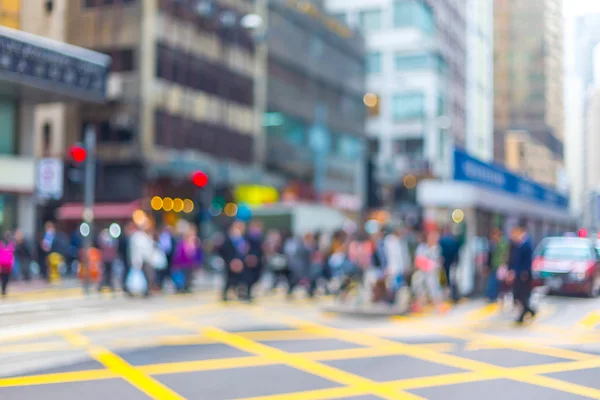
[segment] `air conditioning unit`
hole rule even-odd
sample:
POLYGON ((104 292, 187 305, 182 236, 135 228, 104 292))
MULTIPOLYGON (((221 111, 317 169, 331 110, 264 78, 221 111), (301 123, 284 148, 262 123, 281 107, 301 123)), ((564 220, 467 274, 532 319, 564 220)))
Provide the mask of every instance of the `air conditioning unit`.
POLYGON ((107 100, 116 100, 122 97, 124 93, 124 80, 122 75, 118 74, 110 74, 108 79, 107 88, 107 100))

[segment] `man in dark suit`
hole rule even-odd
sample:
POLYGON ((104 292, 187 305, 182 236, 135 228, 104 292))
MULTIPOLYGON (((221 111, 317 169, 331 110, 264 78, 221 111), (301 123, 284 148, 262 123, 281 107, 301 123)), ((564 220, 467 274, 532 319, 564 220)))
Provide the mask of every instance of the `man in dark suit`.
POLYGON ((244 235, 245 229, 245 224, 240 221, 235 221, 229 228, 228 233, 219 249, 219 254, 224 262, 224 285, 222 291, 222 301, 228 301, 228 293, 230 289, 238 289, 243 282, 244 262, 248 254, 249 246, 244 235))
POLYGON ((514 299, 522 305, 522 311, 516 322, 520 324, 523 323, 525 316, 529 313, 533 318, 537 312, 530 307, 530 300, 532 289, 532 273, 533 245, 529 236, 526 223, 523 220, 518 226, 513 229, 511 237, 512 243, 509 259, 509 266, 508 283, 513 285, 514 299))

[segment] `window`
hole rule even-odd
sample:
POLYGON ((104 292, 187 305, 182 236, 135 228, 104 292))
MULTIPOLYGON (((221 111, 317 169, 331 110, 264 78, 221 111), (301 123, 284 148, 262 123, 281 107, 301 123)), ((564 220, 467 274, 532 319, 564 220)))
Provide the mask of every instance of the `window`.
POLYGON ((337 137, 336 148, 337 152, 340 156, 349 160, 355 160, 359 158, 361 154, 361 144, 360 139, 356 137, 343 134, 341 134, 337 137))
POLYGON ((440 54, 430 53, 424 53, 422 54, 396 54, 394 61, 396 71, 402 71, 424 69, 432 69, 443 75, 447 74, 448 66, 445 60, 440 54))
POLYGON ((84 0, 83 4, 85 8, 98 7, 108 5, 112 5, 123 4, 123 5, 135 2, 136 0, 84 0))
POLYGON ((14 101, 6 100, 2 100, 0 103, 0 120, 3 122, 0 125, 0 154, 15 154, 17 149, 16 142, 16 104, 14 101))
POLYGON ((366 69, 368 74, 380 74, 382 71, 382 54, 379 52, 369 52, 366 57, 366 69))
POLYGON ((398 28, 413 27, 418 28, 424 32, 430 34, 435 31, 435 20, 433 10, 421 0, 397 0, 394 4, 394 27, 398 28))
POLYGON ((359 17, 360 28, 364 31, 376 31, 382 29, 382 14, 381 10, 369 10, 360 12, 359 17))
POLYGON ((134 49, 114 49, 108 50, 104 50, 100 50, 100 52, 104 53, 112 58, 111 67, 111 72, 129 72, 134 71, 134 49))
POLYGON ((422 118, 425 114, 425 98, 424 93, 415 91, 416 92, 407 92, 394 95, 392 99, 392 113, 394 120, 398 121, 422 118))

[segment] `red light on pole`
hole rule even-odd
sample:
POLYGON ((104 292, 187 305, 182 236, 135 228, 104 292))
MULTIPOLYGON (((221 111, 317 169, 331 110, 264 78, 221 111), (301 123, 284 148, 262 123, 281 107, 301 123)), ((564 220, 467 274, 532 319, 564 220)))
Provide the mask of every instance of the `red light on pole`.
POLYGON ((82 147, 77 145, 72 145, 69 151, 71 157, 74 161, 78 163, 82 163, 86 159, 87 155, 87 151, 82 147))
POLYGON ((200 187, 200 188, 206 186, 208 183, 208 177, 204 172, 200 171, 197 171, 192 174, 192 180, 195 186, 200 187))
POLYGON ((579 230, 578 235, 581 238, 587 238, 588 236, 588 231, 584 228, 583 228, 579 230))

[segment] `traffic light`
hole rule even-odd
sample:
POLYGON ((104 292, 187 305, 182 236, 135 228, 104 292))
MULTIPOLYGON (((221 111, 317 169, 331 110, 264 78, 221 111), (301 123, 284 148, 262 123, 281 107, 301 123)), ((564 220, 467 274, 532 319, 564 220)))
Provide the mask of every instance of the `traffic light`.
POLYGON ((201 188, 205 187, 208 183, 209 180, 207 174, 201 171, 197 171, 192 174, 192 181, 194 185, 200 188, 201 188))
POLYGON ((77 144, 73 144, 69 149, 69 154, 72 160, 77 163, 83 163, 85 160, 87 156, 87 151, 81 146, 77 144))
POLYGON ((369 92, 364 95, 363 101, 367 109, 367 115, 370 117, 378 117, 380 113, 380 100, 379 96, 375 93, 369 92))

